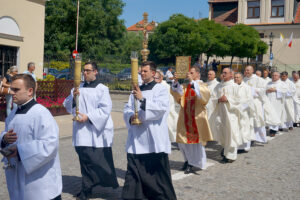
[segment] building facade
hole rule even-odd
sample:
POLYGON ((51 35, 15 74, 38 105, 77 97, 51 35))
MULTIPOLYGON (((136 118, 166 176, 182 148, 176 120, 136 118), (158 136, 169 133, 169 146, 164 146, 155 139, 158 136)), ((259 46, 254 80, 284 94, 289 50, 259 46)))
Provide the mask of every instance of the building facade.
MULTIPOLYGON (((286 70, 290 72, 294 70, 300 70, 300 0, 209 0, 209 19, 214 20, 217 22, 230 27, 240 23, 251 26, 259 32, 261 37, 269 46, 272 39, 272 57, 269 47, 268 53, 264 55, 260 61, 262 64, 275 66, 280 71, 286 70), (292 45, 290 48, 287 44, 292 34, 292 45), (284 36, 284 38, 280 40, 280 35, 284 36), (273 60, 269 59, 273 57, 273 60)), ((233 61, 237 63, 242 61, 237 58, 233 61)), ((229 58, 225 58, 222 62, 227 62, 229 58)))
POLYGON ((3 76, 9 67, 13 65, 18 66, 19 74, 27 70, 27 62, 35 62, 36 66, 35 74, 38 78, 42 78, 43 68, 44 46, 44 30, 45 8, 45 4, 46 0, 0 0, 0 75, 3 76))

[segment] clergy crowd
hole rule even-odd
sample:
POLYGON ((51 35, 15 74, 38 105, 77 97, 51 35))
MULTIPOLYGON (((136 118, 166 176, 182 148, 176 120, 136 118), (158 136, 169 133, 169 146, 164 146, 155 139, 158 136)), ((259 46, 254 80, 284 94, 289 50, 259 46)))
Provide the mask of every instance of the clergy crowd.
MULTIPOLYGON (((223 158, 221 163, 233 163, 237 158, 239 153, 245 153, 258 143, 267 144, 267 135, 274 137, 282 130, 289 131, 296 127, 300 127, 300 87, 299 72, 293 72, 291 81, 287 72, 280 72, 274 71, 270 74, 268 70, 254 72, 254 68, 250 66, 245 67, 244 73, 234 71, 230 68, 223 68, 220 77, 216 78, 216 71, 208 70, 208 82, 201 81, 200 67, 192 66, 184 79, 179 79, 177 72, 173 74, 170 68, 167 74, 167 81, 163 80, 164 76, 163 72, 158 70, 154 62, 148 61, 141 64, 138 84, 133 84, 133 89, 124 108, 124 119, 128 132, 126 145, 127 167, 124 186, 122 192, 122 199, 127 200, 139 199, 160 200, 176 200, 176 194, 173 186, 168 155, 171 153, 171 142, 181 150, 184 161, 182 169, 186 175, 200 169, 206 169, 207 161, 205 146, 211 141, 217 141, 223 148, 221 154, 223 158), (176 109, 176 103, 180 110, 176 109)), ((19 74, 12 77, 10 86, 13 102, 17 105, 8 116, 5 123, 5 127, 0 136, 0 151, 3 155, 4 166, 10 199, 15 200, 61 200, 62 178, 58 152, 59 142, 59 131, 55 120, 48 110, 36 102, 34 98, 36 87, 36 83, 33 77, 27 74, 19 74)), ((112 150, 114 131, 113 121, 111 116, 112 104, 108 88, 97 79, 98 71, 96 63, 92 62, 86 62, 83 68, 83 75, 84 79, 79 88, 73 88, 64 102, 64 106, 69 113, 76 115, 76 104, 79 109, 79 118, 73 122, 73 145, 78 155, 82 177, 81 191, 74 196, 80 200, 89 199, 95 186, 115 188, 119 187, 116 175, 112 150)))

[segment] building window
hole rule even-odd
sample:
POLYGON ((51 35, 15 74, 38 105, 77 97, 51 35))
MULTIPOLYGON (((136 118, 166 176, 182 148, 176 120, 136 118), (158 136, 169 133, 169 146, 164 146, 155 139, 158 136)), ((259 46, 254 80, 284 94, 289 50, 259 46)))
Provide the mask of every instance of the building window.
POLYGON ((272 9, 271 16, 274 17, 284 17, 284 0, 272 0, 272 9))
POLYGON ((260 1, 248 1, 248 18, 259 18, 260 16, 260 1))

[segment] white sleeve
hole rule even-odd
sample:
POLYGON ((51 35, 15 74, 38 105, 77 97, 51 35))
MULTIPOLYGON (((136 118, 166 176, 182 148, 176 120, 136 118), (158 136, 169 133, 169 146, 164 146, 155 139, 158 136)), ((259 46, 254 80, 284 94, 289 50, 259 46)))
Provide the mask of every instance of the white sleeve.
POLYGON ((196 81, 192 81, 193 84, 195 89, 194 89, 198 98, 202 98, 200 91, 200 87, 198 83, 196 81))
POLYGON ((31 141, 26 143, 17 144, 17 147, 20 158, 23 165, 26 173, 29 174, 33 172, 49 162, 55 158, 57 154, 59 141, 59 130, 55 120, 49 112, 44 111, 43 113, 38 116, 38 119, 33 119, 33 130, 35 138, 31 141))
POLYGON ((139 106, 139 113, 140 119, 142 122, 145 121, 152 121, 161 119, 164 115, 165 113, 169 111, 169 92, 168 92, 166 87, 162 87, 157 89, 155 87, 153 92, 154 92, 152 100, 145 98, 146 99, 145 106, 145 110, 142 110, 139 106))
POLYGON ((97 92, 97 93, 101 94, 100 97, 100 99, 98 101, 98 106, 91 112, 87 113, 87 115, 89 119, 97 130, 100 131, 102 131, 105 127, 107 123, 107 119, 108 120, 111 113, 112 106, 112 102, 110 97, 108 88, 106 87, 102 87, 100 88, 96 88, 97 92))
POLYGON ((73 93, 74 87, 71 91, 70 95, 64 100, 63 105, 66 109, 67 112, 71 114, 75 113, 74 112, 73 101, 73 93))
POLYGON ((183 89, 181 85, 180 86, 179 82, 173 82, 171 87, 172 91, 179 93, 181 95, 183 95, 183 89))

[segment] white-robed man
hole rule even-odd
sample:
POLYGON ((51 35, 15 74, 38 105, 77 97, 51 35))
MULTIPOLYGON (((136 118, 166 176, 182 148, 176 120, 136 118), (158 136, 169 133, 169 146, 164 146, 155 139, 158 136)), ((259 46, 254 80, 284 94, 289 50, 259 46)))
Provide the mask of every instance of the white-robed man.
MULTIPOLYGON (((208 73, 208 79, 206 83, 209 90, 211 94, 212 97, 212 94, 214 90, 214 89, 219 83, 216 79, 216 75, 214 70, 209 70, 208 73)), ((206 106, 207 110, 207 118, 209 119, 211 115, 214 110, 216 105, 214 104, 213 103, 211 99, 210 99, 207 104, 206 106)))
POLYGON ((177 126, 177 132, 176 141, 184 157, 185 162, 182 168, 185 174, 188 174, 194 172, 194 167, 202 169, 206 169, 207 158, 206 157, 205 146, 208 141, 212 141, 212 136, 207 117, 206 107, 205 107, 210 98, 210 93, 205 83, 203 83, 200 79, 201 76, 199 67, 193 66, 187 74, 188 84, 180 85, 175 74, 174 79, 174 83, 172 84, 171 93, 174 97, 175 100, 180 106, 179 116, 177 126))
MULTIPOLYGON (((167 123, 168 121, 168 128, 170 136, 171 143, 172 142, 176 142, 177 120, 178 122, 178 113, 176 112, 174 99, 172 95, 170 93, 169 98, 170 106, 168 118, 167 123)), ((157 70, 155 75, 154 78, 157 83, 160 83, 166 87, 169 92, 170 92, 170 86, 167 82, 163 80, 163 73, 161 70, 157 70)))
POLYGON ((238 72, 234 74, 234 81, 238 86, 239 84, 239 93, 242 112, 240 112, 239 120, 241 136, 242 136, 243 144, 238 147, 238 152, 246 152, 250 150, 251 142, 252 141, 256 139, 256 136, 254 130, 254 108, 252 92, 252 88, 243 82, 243 77, 242 73, 238 72))
POLYGON ((269 77, 269 70, 265 69, 263 71, 263 77, 262 77, 265 81, 266 85, 267 84, 271 81, 273 80, 269 77))
POLYGON ((244 82, 251 87, 253 96, 253 101, 255 108, 255 113, 254 124, 256 136, 256 141, 263 143, 266 143, 267 141, 265 125, 265 119, 264 115, 265 115, 263 107, 263 100, 262 98, 265 93, 265 81, 260 77, 256 76, 253 72, 254 70, 252 66, 247 66, 245 69, 245 73, 244 82))
POLYGON ((294 127, 300 127, 300 83, 299 74, 295 71, 293 71, 292 75, 293 79, 293 83, 294 83, 296 88, 296 92, 294 96, 295 115, 295 118, 294 127))
POLYGON ((126 200, 139 200, 146 199, 169 200, 176 200, 176 195, 173 187, 168 156, 171 152, 171 145, 168 132, 167 121, 169 110, 169 92, 165 86, 154 81, 154 77, 156 72, 156 67, 155 63, 151 61, 141 63, 141 74, 143 81, 143 86, 134 85, 134 89, 131 94, 128 102, 124 108, 124 119, 128 130, 128 134, 126 146, 127 156, 127 171, 125 177, 125 181, 122 193, 122 198, 126 200), (132 124, 132 120, 134 119, 135 105, 137 106, 138 112, 138 116, 142 124, 138 125, 132 124), (136 98, 138 102, 136 104, 134 98, 136 98))
POLYGON ((222 145, 224 149, 222 163, 231 163, 237 159, 237 151, 239 146, 245 142, 242 138, 239 121, 239 117, 242 116, 242 112, 239 93, 239 87, 232 79, 232 70, 229 68, 224 68, 222 72, 223 81, 215 87, 215 91, 213 92, 212 101, 215 101, 216 107, 209 120, 210 124, 215 125, 210 127, 213 135, 214 140, 218 141, 222 145))
POLYGON ((10 200, 47 200, 51 199, 60 200, 62 189, 62 180, 60 164, 58 152, 59 140, 59 130, 55 120, 49 111, 43 106, 37 103, 33 98, 36 84, 32 76, 25 74, 19 74, 12 77, 11 91, 13 102, 17 104, 18 108, 13 110, 6 119, 5 126, 5 130, 0 134, 1 150, 4 151, 10 150, 12 154, 7 156, 3 160, 6 166, 5 173, 10 200))
POLYGON ((279 129, 279 125, 281 125, 283 124, 285 119, 284 108, 284 97, 287 90, 287 88, 285 84, 280 80, 280 76, 279 72, 276 72, 276 71, 272 73, 272 81, 267 84, 266 88, 266 92, 267 96, 269 99, 273 109, 276 110, 275 116, 279 118, 281 123, 279 124, 270 124, 269 126, 270 132, 270 136, 273 137, 277 134, 277 132, 279 129))
POLYGON ((83 70, 84 78, 84 83, 81 83, 79 89, 72 89, 70 94, 65 100, 64 105, 69 113, 75 115, 75 109, 76 105, 74 99, 76 95, 79 95, 79 120, 73 122, 73 144, 78 155, 81 169, 82 179, 82 187, 80 193, 77 194, 77 199, 87 199, 92 193, 93 187, 97 186, 117 188, 118 186, 113 159, 112 151, 113 135, 114 134, 112 117, 111 116, 112 102, 110 97, 108 88, 99 82, 97 78, 98 70, 95 62, 87 62, 84 66, 83 70))
POLYGON ((282 126, 282 128, 286 128, 290 130, 293 130, 293 124, 295 120, 295 116, 294 99, 293 101, 294 96, 296 93, 296 87, 294 83, 290 80, 288 78, 288 72, 285 71, 281 73, 281 81, 286 84, 287 90, 286 94, 285 95, 285 99, 284 103, 285 113, 286 118, 284 122, 285 122, 284 126, 282 126))

